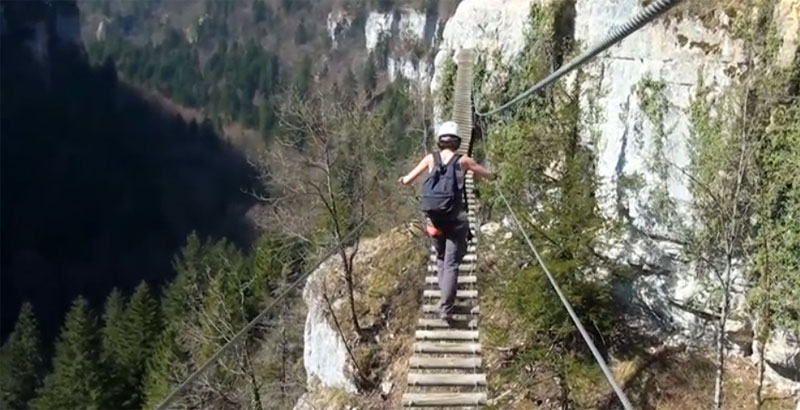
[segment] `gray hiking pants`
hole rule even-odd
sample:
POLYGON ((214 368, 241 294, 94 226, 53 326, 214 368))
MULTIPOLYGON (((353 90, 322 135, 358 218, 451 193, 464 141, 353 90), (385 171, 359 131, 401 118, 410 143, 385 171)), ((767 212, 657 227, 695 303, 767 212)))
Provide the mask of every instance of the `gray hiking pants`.
POLYGON ((438 282, 442 297, 441 296, 440 310, 444 313, 450 313, 453 311, 457 287, 458 267, 466 253, 468 231, 469 227, 468 222, 459 220, 452 225, 441 230, 445 233, 439 236, 433 237, 433 243, 436 253, 438 278, 438 282))

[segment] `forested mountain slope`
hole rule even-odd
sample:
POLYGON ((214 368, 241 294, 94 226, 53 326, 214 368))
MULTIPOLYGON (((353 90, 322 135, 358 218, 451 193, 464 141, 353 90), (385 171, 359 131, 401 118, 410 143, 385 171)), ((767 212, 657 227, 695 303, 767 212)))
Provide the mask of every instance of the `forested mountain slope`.
POLYGON ((81 45, 58 35, 54 28, 78 13, 72 3, 9 2, 3 4, 2 91, 2 247, 2 334, 9 332, 21 301, 32 301, 49 340, 71 300, 81 293, 97 307, 115 285, 128 292, 143 280, 156 286, 170 277, 172 255, 185 243, 187 235, 195 230, 203 236, 225 237, 246 246, 255 236, 244 215, 253 200, 239 191, 253 182, 254 171, 242 156, 222 142, 209 123, 190 123, 145 101, 135 90, 119 81, 114 63, 91 67, 81 45), (31 49, 40 50, 39 60, 31 49))
POLYGON ((383 88, 389 49, 413 47, 421 59, 430 53, 436 22, 452 10, 457 1, 350 1, 329 0, 316 2, 292 0, 204 1, 193 2, 149 1, 138 2, 85 0, 77 2, 82 10, 82 31, 91 59, 97 62, 112 56, 125 77, 132 82, 157 89, 176 102, 201 109, 218 125, 234 122, 259 131, 266 140, 277 131, 275 111, 286 91, 295 90, 303 94, 320 85, 336 83, 346 89, 358 89, 367 94, 372 94, 383 88), (428 44, 406 45, 396 36, 380 33, 379 50, 371 55, 366 45, 365 30, 370 14, 396 14, 417 9, 428 19, 428 44))

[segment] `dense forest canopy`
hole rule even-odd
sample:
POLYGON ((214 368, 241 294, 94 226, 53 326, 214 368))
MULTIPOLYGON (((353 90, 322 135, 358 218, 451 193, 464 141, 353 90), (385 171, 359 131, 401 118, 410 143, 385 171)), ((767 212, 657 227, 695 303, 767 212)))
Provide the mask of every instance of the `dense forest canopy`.
MULTIPOLYGON (((71 300, 81 294, 97 307, 114 285, 129 292, 142 280, 157 286, 170 278, 172 257, 193 230, 204 236, 226 237, 240 244, 247 244, 254 234, 244 216, 253 200, 241 192, 252 184, 253 171, 242 155, 221 141, 210 124, 188 122, 145 100, 129 86, 119 82, 113 60, 92 68, 80 47, 53 37, 46 45, 47 63, 37 61, 26 43, 33 40, 32 22, 42 18, 52 24, 52 11, 44 3, 12 2, 3 3, 5 25, 2 40, 2 201, 2 334, 9 333, 22 301, 31 301, 48 338, 52 336, 71 300)), ((70 3, 56 2, 63 9, 70 3)))

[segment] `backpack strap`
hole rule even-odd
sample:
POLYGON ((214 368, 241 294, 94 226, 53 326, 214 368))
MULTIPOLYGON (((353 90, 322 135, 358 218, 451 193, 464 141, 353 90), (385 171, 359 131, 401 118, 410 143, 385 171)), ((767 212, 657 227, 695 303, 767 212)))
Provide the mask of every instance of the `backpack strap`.
POLYGON ((439 151, 436 151, 432 153, 434 162, 434 169, 440 172, 442 172, 444 167, 443 166, 442 159, 439 151))
MULTIPOLYGON (((466 177, 466 171, 462 170, 464 177, 462 180, 462 183, 459 188, 461 189, 464 209, 468 214, 469 211, 469 207, 468 203, 465 183, 466 177)), ((461 154, 457 154, 455 159, 458 164, 460 169, 460 163, 458 162, 462 156, 461 154)))

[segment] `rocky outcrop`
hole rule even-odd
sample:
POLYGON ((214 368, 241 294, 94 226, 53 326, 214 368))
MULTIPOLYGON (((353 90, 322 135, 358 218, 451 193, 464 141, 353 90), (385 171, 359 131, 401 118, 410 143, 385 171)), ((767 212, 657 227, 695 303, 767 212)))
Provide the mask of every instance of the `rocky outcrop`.
POLYGON ((788 67, 796 62, 798 46, 800 46, 800 0, 779 0, 775 10, 775 19, 780 29, 779 35, 781 39, 781 46, 778 52, 777 61, 780 66, 788 67))
POLYGON ((485 56, 499 56, 499 59, 486 58, 486 68, 489 75, 483 87, 493 88, 505 79, 506 68, 525 47, 525 32, 528 27, 531 3, 548 4, 549 0, 466 0, 461 2, 453 16, 449 19, 444 27, 441 43, 436 54, 435 63, 435 72, 430 85, 431 92, 435 94, 439 89, 442 79, 441 74, 447 58, 453 58, 461 48, 471 48, 485 56))
MULTIPOLYGON (((794 395, 800 395, 800 334, 786 331, 779 331, 773 333, 767 342, 764 350, 765 368, 765 374, 768 380, 782 389, 791 391, 794 395)), ((753 344, 753 361, 757 363, 760 357, 760 343, 756 340, 753 344)))
POLYGON ((325 277, 335 264, 336 259, 330 259, 321 265, 309 278, 303 291, 303 299, 308 309, 304 334, 304 364, 308 380, 308 385, 318 385, 326 388, 341 389, 349 393, 357 392, 356 386, 351 376, 352 370, 348 361, 347 351, 341 336, 329 321, 327 313, 328 309, 322 294, 325 277))
POLYGON ((331 45, 334 49, 338 47, 338 39, 340 35, 351 27, 352 23, 351 17, 343 10, 336 10, 329 13, 327 19, 327 26, 328 34, 331 40, 331 45))
POLYGON ((387 13, 377 12, 371 12, 367 17, 364 31, 367 50, 371 53, 382 47, 386 48, 385 61, 387 75, 390 81, 394 81, 401 76, 421 86, 426 86, 430 83, 433 67, 427 56, 426 50, 433 46, 435 39, 434 34, 439 22, 436 17, 419 11, 408 9, 403 9, 387 13))
POLYGON ((332 256, 310 275, 304 288, 303 297, 308 309, 304 334, 304 365, 307 377, 307 393, 296 402, 295 410, 317 409, 394 408, 399 401, 405 376, 405 363, 412 350, 413 332, 422 284, 421 272, 425 262, 424 248, 418 245, 418 234, 412 234, 404 227, 394 229, 377 237, 361 241, 355 259, 354 283, 356 306, 363 332, 357 338, 350 321, 349 308, 341 261, 338 255, 332 256), (334 322, 332 312, 339 319, 334 322))

